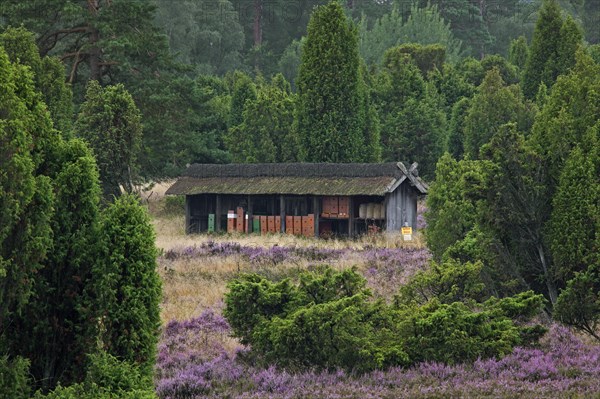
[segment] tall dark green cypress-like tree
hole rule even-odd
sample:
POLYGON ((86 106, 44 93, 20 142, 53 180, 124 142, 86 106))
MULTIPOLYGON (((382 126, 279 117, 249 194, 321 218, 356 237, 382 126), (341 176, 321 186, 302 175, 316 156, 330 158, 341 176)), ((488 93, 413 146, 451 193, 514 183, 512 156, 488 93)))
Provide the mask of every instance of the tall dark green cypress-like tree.
POLYGON ((570 16, 563 20, 560 9, 555 0, 545 0, 541 8, 536 25, 528 59, 524 71, 522 88, 526 97, 532 99, 536 97, 540 83, 546 84, 547 88, 551 88, 559 75, 567 73, 575 64, 575 54, 582 41, 582 34, 580 29, 570 16))
POLYGON ((347 18, 341 5, 335 0, 326 5, 318 7, 314 11, 308 26, 308 35, 303 45, 301 62, 297 82, 299 98, 297 110, 297 128, 302 147, 302 158, 309 162, 354 162, 362 160, 365 142, 364 135, 364 107, 358 48, 357 30, 347 18))
POLYGON ((161 286, 160 279, 156 271, 156 259, 157 253, 154 242, 155 235, 147 212, 133 195, 124 195, 111 204, 104 212, 101 223, 99 245, 101 249, 99 260, 92 271, 91 287, 88 291, 90 312, 98 322, 93 325, 101 349, 120 360, 130 362, 139 366, 145 375, 152 375, 160 325, 159 306, 161 294, 161 286))
POLYGON ((14 344, 16 350, 31 360, 31 373, 43 389, 53 388, 59 381, 63 384, 80 382, 84 374, 85 355, 96 340, 92 337, 86 337, 83 326, 87 321, 81 311, 84 287, 89 283, 91 269, 97 257, 96 251, 98 211, 100 195, 97 166, 89 148, 81 140, 76 139, 60 143, 60 150, 54 162, 58 168, 51 173, 56 200, 54 204, 55 212, 52 222, 53 241, 52 250, 43 262, 43 267, 35 276, 34 294, 36 298, 15 322, 14 327, 16 331, 27 332, 17 337, 14 344))
POLYGON ((565 162, 552 203, 553 208, 549 223, 549 241, 557 277, 564 283, 573 277, 575 272, 585 272, 589 266, 593 263, 595 254, 598 248, 594 248, 597 235, 600 234, 596 229, 600 218, 600 182, 598 178, 600 171, 600 154, 598 148, 599 144, 600 122, 595 127, 590 129, 583 137, 583 141, 572 150, 565 162))
POLYGON ((553 74, 548 72, 551 67, 548 62, 557 62, 557 53, 560 40, 560 31, 563 22, 560 13, 560 9, 555 0, 544 0, 543 4, 539 12, 539 14, 530 48, 530 53, 524 71, 522 89, 527 98, 534 98, 537 93, 539 84, 543 82, 550 88, 553 82, 544 80, 545 75, 549 77, 553 74))

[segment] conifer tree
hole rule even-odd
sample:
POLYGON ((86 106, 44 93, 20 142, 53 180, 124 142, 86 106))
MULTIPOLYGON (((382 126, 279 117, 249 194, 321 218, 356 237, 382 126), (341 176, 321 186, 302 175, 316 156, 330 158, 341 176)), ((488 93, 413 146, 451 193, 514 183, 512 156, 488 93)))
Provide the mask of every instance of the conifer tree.
POLYGON ((233 153, 237 161, 253 163, 260 162, 275 162, 292 161, 296 159, 293 155, 297 154, 297 144, 292 132, 293 121, 294 101, 289 83, 279 74, 274 77, 270 84, 263 84, 258 88, 256 100, 249 98, 245 104, 243 114, 243 122, 236 128, 239 133, 238 138, 243 145, 239 146, 240 154, 233 153))
POLYGON ((78 136, 83 138, 90 144, 98 163, 103 196, 106 201, 111 201, 113 196, 118 197, 121 193, 121 186, 128 192, 133 192, 133 181, 136 175, 137 165, 136 160, 140 150, 142 130, 141 116, 131 96, 122 84, 102 88, 97 81, 90 81, 87 88, 86 99, 82 106, 75 125, 75 131, 78 136))
POLYGON ((520 129, 524 131, 528 130, 531 122, 531 116, 526 106, 519 89, 517 86, 505 86, 498 69, 493 69, 488 73, 471 103, 471 107, 466 118, 464 127, 465 137, 465 152, 473 159, 478 159, 480 147, 487 142, 502 125, 511 122, 517 122, 520 129))
POLYGON ((597 178, 600 174, 600 158, 599 149, 600 122, 594 128, 590 129, 584 137, 582 142, 575 147, 569 155, 562 170, 556 192, 552 201, 553 208, 549 223, 549 238, 556 276, 563 282, 570 280, 576 272, 585 272, 592 263, 596 251, 595 244, 596 236, 600 233, 596 231, 599 219, 600 193, 600 183, 597 178))
POLYGON ((303 45, 301 62, 297 82, 298 90, 297 129, 302 148, 302 158, 309 162, 354 162, 362 160, 365 142, 364 136, 365 116, 361 79, 357 30, 347 18, 341 5, 335 0, 326 5, 317 7, 314 11, 308 26, 308 35, 303 45))
POLYGON ((94 335, 98 337, 100 349, 122 361, 126 361, 139 366, 145 375, 152 375, 160 324, 159 309, 161 290, 160 278, 156 272, 156 259, 157 253, 154 242, 154 231, 147 212, 133 195, 124 195, 108 206, 102 216, 99 244, 100 248, 99 260, 92 270, 91 284, 88 290, 90 315, 99 322, 92 324, 94 335))
POLYGON ((529 49, 527 44, 527 40, 524 36, 520 36, 519 38, 512 40, 509 50, 509 60, 512 64, 516 66, 521 70, 525 67, 528 57, 529 53, 529 49))
POLYGON ((575 53, 582 40, 582 33, 573 19, 568 16, 564 21, 561 15, 561 11, 555 0, 544 0, 537 20, 528 58, 523 75, 523 91, 526 97, 532 99, 536 96, 540 83, 545 83, 547 88, 551 88, 559 75, 566 74, 575 63, 575 53))
POLYGON ((465 130, 465 121, 472 103, 469 98, 462 98, 453 105, 449 126, 448 151, 453 158, 458 160, 462 158, 464 154, 465 130))

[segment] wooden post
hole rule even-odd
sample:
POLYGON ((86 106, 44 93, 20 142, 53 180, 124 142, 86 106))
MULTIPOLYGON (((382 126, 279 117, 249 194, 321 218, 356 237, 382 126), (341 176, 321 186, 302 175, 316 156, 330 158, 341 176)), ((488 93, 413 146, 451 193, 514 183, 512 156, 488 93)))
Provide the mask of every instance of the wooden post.
POLYGON ((217 193, 216 197, 215 212, 215 231, 220 233, 221 229, 221 220, 222 215, 221 208, 221 195, 217 193))
POLYGON ((353 197, 348 197, 348 203, 349 207, 348 212, 349 230, 349 237, 353 237, 354 235, 354 202, 353 197))
POLYGON ((286 229, 285 223, 286 219, 285 206, 285 198, 282 194, 280 197, 280 221, 281 219, 280 233, 285 233, 286 229))
POLYGON ((321 199, 317 196, 313 196, 313 212, 315 216, 314 217, 314 230, 315 228, 314 235, 315 237, 319 237, 319 221, 321 213, 320 208, 320 203, 319 199, 321 199))
POLYGON ((191 198, 188 194, 185 197, 185 233, 190 235, 191 231, 191 198))

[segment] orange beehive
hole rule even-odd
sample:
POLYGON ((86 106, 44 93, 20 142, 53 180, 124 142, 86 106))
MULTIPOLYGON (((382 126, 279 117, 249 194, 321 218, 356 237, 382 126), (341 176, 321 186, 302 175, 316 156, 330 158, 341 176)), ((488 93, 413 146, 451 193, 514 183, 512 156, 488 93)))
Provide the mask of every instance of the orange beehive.
POLYGON ((276 232, 279 233, 281 232, 281 217, 279 216, 275 216, 275 222, 276 232))
POLYGON ((343 218, 349 218, 350 198, 348 197, 339 197, 338 202, 338 217, 343 218))
POLYGON ((307 237, 313 237, 314 235, 314 215, 310 214, 307 216, 303 216, 302 219, 302 234, 307 237))
POLYGON ((325 217, 329 217, 330 215, 334 215, 338 214, 339 210, 338 209, 338 197, 330 196, 328 197, 323 197, 322 206, 322 213, 323 213, 325 217))
POLYGON ((270 233, 274 233, 276 232, 275 221, 275 216, 269 216, 267 217, 268 221, 268 232, 270 233))
POLYGON ((236 228, 236 224, 235 211, 233 210, 228 210, 227 219, 227 233, 231 233, 235 232, 236 228))
POLYGON ((260 216, 261 232, 262 235, 266 235, 268 231, 268 221, 267 216, 260 216))
POLYGON ((286 234, 294 235, 294 217, 292 216, 286 216, 285 222, 285 226, 286 234))
POLYGON ((302 233, 302 217, 300 216, 294 216, 294 224, 293 231, 294 235, 301 235, 302 233))
POLYGON ((243 233, 244 231, 244 210, 242 207, 238 207, 237 210, 237 218, 236 227, 238 232, 243 233))

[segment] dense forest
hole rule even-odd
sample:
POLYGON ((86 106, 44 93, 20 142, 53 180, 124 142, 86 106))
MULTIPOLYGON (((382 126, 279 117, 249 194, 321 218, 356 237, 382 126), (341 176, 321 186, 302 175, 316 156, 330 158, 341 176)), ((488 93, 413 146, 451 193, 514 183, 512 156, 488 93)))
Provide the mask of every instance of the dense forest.
POLYGON ((518 324, 543 314, 599 339, 600 312, 600 4, 595 0, 491 1, 487 0, 419 1, 143 0, 4 0, 0 14, 0 398, 152 398, 155 394, 152 380, 159 334, 160 279, 156 271, 157 252, 149 217, 133 193, 137 184, 176 176, 190 163, 352 162, 417 161, 422 177, 431 182, 425 236, 433 258, 431 267, 402 288, 391 304, 370 300, 361 277, 353 272, 303 276, 299 285, 246 276, 231 282, 224 313, 236 336, 252 347, 256 362, 279 362, 285 367, 319 367, 360 372, 427 361, 455 363, 508 354, 514 346, 535 343, 546 330, 539 324, 518 324), (309 338, 321 351, 315 359, 303 351, 311 329, 298 333, 299 318, 318 324, 337 314, 348 314, 344 331, 353 331, 357 339, 332 349, 315 337, 309 338), (415 320, 455 319, 432 336, 409 328, 415 320), (470 336, 447 357, 441 355, 453 336, 470 336), (422 342, 432 342, 429 354, 418 351, 422 342), (353 347, 367 347, 355 358, 353 347), (263 303, 249 311, 247 303, 263 303))

